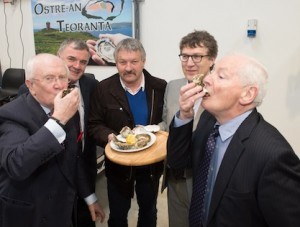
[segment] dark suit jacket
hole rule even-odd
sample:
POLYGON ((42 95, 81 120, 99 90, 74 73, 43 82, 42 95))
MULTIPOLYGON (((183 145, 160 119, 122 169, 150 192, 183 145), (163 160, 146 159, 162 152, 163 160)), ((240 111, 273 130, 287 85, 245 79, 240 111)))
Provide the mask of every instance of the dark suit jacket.
MULTIPOLYGON (((283 136, 272 126, 264 120, 262 116, 254 109, 253 111, 240 126, 234 135, 226 151, 218 173, 213 191, 209 213, 207 226, 212 227, 216 226, 245 227, 276 226, 280 227, 285 226, 300 226, 300 164, 299 159, 283 136)), ((204 112, 201 117, 197 128, 192 136, 192 122, 179 128, 170 127, 170 132, 168 142, 168 164, 173 168, 183 168, 187 163, 188 156, 192 157, 193 174, 199 166, 199 162, 203 154, 208 135, 216 121, 214 117, 207 112, 204 112)))
POLYGON ((96 163, 96 144, 94 140, 89 136, 87 131, 88 125, 88 119, 90 108, 90 99, 94 90, 99 82, 97 80, 84 75, 79 79, 80 89, 84 103, 84 113, 85 111, 84 120, 85 129, 84 132, 84 147, 83 156, 87 164, 87 167, 91 178, 90 182, 94 189, 95 188, 95 184, 97 172, 96 163))
POLYGON ((31 227, 51 226, 62 227, 70 226, 72 213, 75 199, 77 194, 83 198, 93 193, 93 188, 89 187, 87 180, 88 175, 84 167, 81 155, 76 142, 77 134, 73 119, 70 119, 65 128, 66 134, 66 139, 64 145, 60 144, 47 128, 43 126, 48 119, 46 114, 38 102, 28 92, 15 100, 5 105, 0 108, 0 220, 0 227, 14 227, 18 226, 31 227))
MULTIPOLYGON (((79 79, 80 89, 83 98, 84 104, 84 110, 85 114, 84 121, 85 128, 84 133, 84 146, 83 157, 87 164, 86 166, 89 172, 90 181, 89 181, 92 187, 95 188, 95 180, 97 172, 96 165, 96 144, 91 137, 88 136, 87 131, 88 116, 89 114, 90 98, 98 82, 94 77, 86 74, 82 74, 84 75, 79 79)), ((25 83, 19 87, 18 95, 21 95, 28 92, 28 89, 25 83)))
MULTIPOLYGON (((91 108, 89 118, 89 132, 99 146, 105 147, 107 143, 107 138, 110 133, 119 134, 120 130, 125 126, 132 128, 134 127, 134 119, 127 100, 126 94, 120 82, 119 74, 115 74, 99 83, 91 100, 91 108)), ((166 81, 152 76, 144 69, 145 81, 145 89, 148 105, 149 116, 148 123, 151 124, 157 124, 162 121, 163 98, 166 85, 166 81)), ((120 191, 128 196, 133 196, 134 186, 135 168, 120 165, 112 162, 106 158, 105 161, 105 172, 107 177, 116 184, 120 191)), ((161 176, 163 166, 161 162, 151 166, 151 172, 147 174, 154 176, 155 180, 161 176)))

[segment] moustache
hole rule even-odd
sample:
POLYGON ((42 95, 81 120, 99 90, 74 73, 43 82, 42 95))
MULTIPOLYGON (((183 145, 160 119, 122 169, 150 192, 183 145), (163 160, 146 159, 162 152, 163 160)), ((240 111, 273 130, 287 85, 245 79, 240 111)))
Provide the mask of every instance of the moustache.
POLYGON ((124 74, 124 76, 132 74, 136 75, 135 74, 135 72, 133 71, 126 71, 124 74))

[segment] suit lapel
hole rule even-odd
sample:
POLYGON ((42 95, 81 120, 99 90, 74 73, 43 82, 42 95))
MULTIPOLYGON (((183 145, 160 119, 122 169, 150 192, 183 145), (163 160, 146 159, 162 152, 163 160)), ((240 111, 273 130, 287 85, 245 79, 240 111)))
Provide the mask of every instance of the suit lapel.
POLYGON ((89 100, 89 91, 90 87, 89 87, 87 82, 86 84, 86 79, 84 75, 80 78, 79 82, 81 95, 82 95, 84 103, 87 103, 89 100))
POLYGON ((48 116, 47 115, 39 103, 35 100, 33 96, 29 93, 27 96, 28 107, 31 113, 31 116, 32 122, 36 122, 38 129, 43 125, 44 125, 47 120, 48 120, 48 116))

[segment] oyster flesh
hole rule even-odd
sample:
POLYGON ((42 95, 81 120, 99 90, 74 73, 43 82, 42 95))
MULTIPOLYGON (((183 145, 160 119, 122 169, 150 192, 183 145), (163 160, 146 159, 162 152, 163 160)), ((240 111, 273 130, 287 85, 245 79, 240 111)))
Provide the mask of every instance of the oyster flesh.
POLYGON ((204 85, 203 80, 205 76, 204 74, 199 74, 195 76, 194 75, 193 82, 198 85, 203 87, 204 85))
POLYGON ((148 143, 149 141, 150 143, 151 138, 149 134, 140 134, 136 135, 136 141, 135 146, 136 148, 140 148, 145 147, 148 143))

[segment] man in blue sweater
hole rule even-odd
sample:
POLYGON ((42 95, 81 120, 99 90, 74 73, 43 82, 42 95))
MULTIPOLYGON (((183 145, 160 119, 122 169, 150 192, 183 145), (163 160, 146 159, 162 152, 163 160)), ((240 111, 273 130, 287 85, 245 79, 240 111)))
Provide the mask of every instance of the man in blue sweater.
MULTIPOLYGON (((146 57, 145 51, 141 43, 135 39, 129 38, 123 40, 118 44, 114 53, 118 73, 100 82, 96 88, 91 100, 88 130, 91 136, 95 139, 97 144, 103 147, 111 140, 114 134, 119 134, 120 130, 125 126, 132 128, 139 125, 157 124, 162 121, 163 99, 166 85, 166 81, 152 76, 144 68, 146 57)), ((157 214, 156 204, 158 191, 159 181, 163 168, 163 163, 161 162, 145 166, 141 166, 137 167, 120 165, 112 162, 109 159, 105 159, 105 170, 107 178, 107 186, 109 202, 110 214, 108 222, 109 226, 114 226, 119 227, 128 226, 127 217, 133 195, 135 190, 139 207, 139 214, 137 226, 148 227, 152 227, 156 226, 157 214)))

